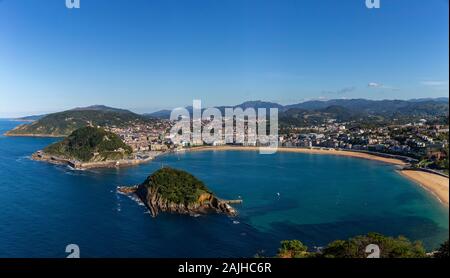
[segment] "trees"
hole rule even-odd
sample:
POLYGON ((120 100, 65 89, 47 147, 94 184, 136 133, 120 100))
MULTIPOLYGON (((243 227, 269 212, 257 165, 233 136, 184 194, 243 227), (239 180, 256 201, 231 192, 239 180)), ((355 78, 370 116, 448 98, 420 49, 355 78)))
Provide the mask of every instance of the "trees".
POLYGON ((442 244, 440 248, 439 248, 437 252, 435 252, 434 257, 437 258, 444 258, 448 259, 449 257, 449 240, 446 241, 446 242, 442 244))
POLYGON ((281 246, 279 250, 278 251, 277 257, 282 258, 306 258, 311 256, 311 253, 307 252, 308 247, 298 240, 286 240, 281 242, 281 246))
POLYGON ((211 193, 204 183, 192 175, 184 171, 166 167, 157 171, 147 178, 143 184, 149 188, 152 187, 166 200, 178 204, 188 204, 197 203, 202 194, 211 194, 211 193))
MULTIPOLYGON (((280 249, 278 250, 277 257, 282 258, 362 258, 367 258, 369 254, 366 251, 366 247, 372 244, 378 245, 380 252, 380 258, 423 258, 427 257, 426 252, 421 242, 413 242, 402 236, 396 237, 398 238, 389 237, 376 233, 370 233, 365 235, 356 236, 347 240, 336 240, 330 243, 322 250, 316 253, 308 252, 307 247, 297 240, 292 240, 282 241, 280 249)), ((437 256, 448 257, 448 240, 436 255, 437 256)))
POLYGON ((62 141, 51 145, 45 148, 44 152, 53 155, 60 156, 71 159, 76 159, 85 162, 90 161, 96 152, 100 158, 104 160, 111 159, 116 160, 132 153, 131 147, 122 142, 122 141, 116 134, 103 130, 104 129, 87 126, 74 131, 66 138, 62 141))
POLYGON ((369 255, 366 252, 366 247, 371 244, 379 245, 381 259, 382 258, 421 258, 426 256, 426 252, 421 242, 411 242, 406 237, 400 236, 396 238, 386 236, 376 233, 369 233, 368 235, 358 236, 345 240, 338 240, 331 243, 322 251, 322 256, 328 258, 365 258, 369 255))

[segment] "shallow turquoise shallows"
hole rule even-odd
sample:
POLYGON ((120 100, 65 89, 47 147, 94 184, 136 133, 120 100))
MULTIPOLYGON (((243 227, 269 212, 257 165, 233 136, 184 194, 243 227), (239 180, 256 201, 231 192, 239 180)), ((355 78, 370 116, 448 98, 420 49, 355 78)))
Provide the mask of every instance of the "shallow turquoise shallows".
MULTIPOLYGON (((66 257, 65 246, 73 243, 79 245, 82 257, 252 257, 256 254, 274 255, 282 239, 299 239, 311 248, 322 246, 335 239, 342 239, 374 231, 393 236, 404 235, 413 240, 421 240, 430 251, 448 238, 449 211, 428 192, 396 173, 394 166, 372 161, 337 156, 284 153, 261 155, 256 152, 201 152, 165 155, 148 164, 130 168, 83 171, 74 171, 67 168, 29 160, 30 154, 57 140, 48 138, 13 138, 0 136, 0 257, 66 257), (163 166, 169 166, 189 171, 202 180, 220 197, 230 199, 243 198, 244 204, 236 206, 241 215, 234 219, 219 215, 192 217, 165 214, 152 219, 146 210, 128 197, 116 193, 116 186, 141 183, 149 174, 163 166)), ((19 123, 9 121, 0 121, 0 134, 19 123)))

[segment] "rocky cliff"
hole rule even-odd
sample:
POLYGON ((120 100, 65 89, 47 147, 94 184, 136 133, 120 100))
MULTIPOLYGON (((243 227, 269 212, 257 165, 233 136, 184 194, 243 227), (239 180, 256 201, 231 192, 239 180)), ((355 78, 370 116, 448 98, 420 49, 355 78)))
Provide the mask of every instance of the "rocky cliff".
POLYGON ((135 194, 147 207, 150 211, 152 216, 155 217, 162 212, 191 215, 214 213, 222 213, 231 216, 236 216, 237 212, 234 208, 230 206, 230 202, 237 203, 242 201, 228 201, 219 199, 204 186, 204 184, 188 173, 182 171, 169 168, 164 168, 159 170, 147 178, 145 182, 139 185, 131 187, 119 187, 118 191, 124 194, 135 194))

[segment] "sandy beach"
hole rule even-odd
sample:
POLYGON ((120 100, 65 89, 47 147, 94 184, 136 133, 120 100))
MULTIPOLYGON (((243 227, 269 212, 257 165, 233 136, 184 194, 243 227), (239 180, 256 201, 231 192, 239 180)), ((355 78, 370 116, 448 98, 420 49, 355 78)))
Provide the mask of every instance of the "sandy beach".
POLYGON ((449 179, 445 177, 439 175, 417 170, 402 170, 401 174, 419 184, 423 187, 429 191, 434 195, 444 204, 448 206, 449 204, 449 179))
MULTIPOLYGON (((331 149, 319 149, 297 148, 291 148, 279 147, 276 152, 306 153, 304 154, 320 154, 335 155, 366 159, 397 165, 404 166, 408 165, 408 163, 399 159, 379 156, 367 153, 347 151, 337 150, 331 149)), ((195 147, 187 150, 192 151, 227 151, 231 150, 240 151, 260 151, 259 147, 232 146, 216 146, 212 147, 208 146, 203 147, 195 147)))
MULTIPOLYGON (((449 202, 449 178, 448 178, 435 174, 418 170, 401 170, 399 173, 431 192, 443 204, 448 206, 449 202)), ((320 154, 335 155, 366 159, 377 161, 400 166, 408 166, 408 163, 400 159, 385 157, 367 153, 326 149, 289 148, 284 148, 280 147, 277 151, 282 152, 302 153, 309 154, 320 154)), ((195 147, 188 150, 191 151, 227 151, 231 150, 244 151, 259 151, 259 147, 229 146, 218 146, 212 147, 206 146, 208 147, 195 147)))

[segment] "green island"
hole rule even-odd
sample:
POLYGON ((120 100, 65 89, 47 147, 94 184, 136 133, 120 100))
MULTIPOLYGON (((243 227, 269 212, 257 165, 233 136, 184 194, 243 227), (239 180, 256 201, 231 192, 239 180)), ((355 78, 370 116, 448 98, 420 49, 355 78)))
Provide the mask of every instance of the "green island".
POLYGON ((204 183, 189 173, 181 170, 166 167, 157 171, 148 177, 142 184, 129 187, 119 187, 118 191, 124 194, 134 194, 147 206, 153 217, 157 216, 161 212, 167 212, 181 214, 195 215, 211 213, 223 213, 230 216, 235 216, 237 213, 235 209, 230 206, 231 203, 241 203, 243 200, 226 201, 218 198, 208 189, 204 183))
MULTIPOLYGON (((400 236, 395 238, 386 236, 378 233, 368 233, 370 234, 356 236, 347 240, 336 240, 330 243, 325 247, 317 251, 308 251, 308 247, 298 240, 288 240, 282 241, 276 257, 281 258, 368 258, 371 254, 381 258, 449 258, 448 240, 437 250, 427 254, 424 247, 420 241, 411 242, 407 237, 400 236), (379 253, 376 251, 367 247, 370 245, 376 245, 379 249, 379 253)), ((257 254, 256 257, 262 257, 257 254)))
POLYGON ((116 166, 121 163, 124 164, 135 164, 136 162, 132 155, 132 149, 121 140, 118 135, 98 127, 86 126, 74 131, 67 137, 61 141, 50 145, 42 150, 35 153, 31 156, 34 160, 45 161, 56 164, 66 164, 76 168, 88 168, 116 166))

